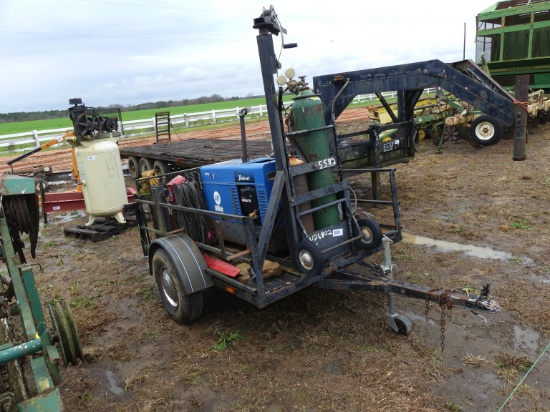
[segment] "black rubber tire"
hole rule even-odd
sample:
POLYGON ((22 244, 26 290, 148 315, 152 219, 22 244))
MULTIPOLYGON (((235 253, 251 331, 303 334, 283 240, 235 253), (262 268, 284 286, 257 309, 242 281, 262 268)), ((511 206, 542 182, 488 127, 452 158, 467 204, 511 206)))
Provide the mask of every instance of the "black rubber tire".
POLYGON ((406 336, 410 334, 411 330, 411 326, 410 322, 407 318, 402 315, 396 315, 394 319, 398 329, 397 332, 398 333, 406 336))
POLYGON ((140 159, 134 156, 130 156, 128 159, 128 165, 129 173, 132 178, 137 179, 141 176, 140 169, 140 159))
POLYGON ((470 138, 481 146, 486 146, 493 145, 499 142, 503 135, 503 125, 495 119, 486 115, 481 115, 472 122, 470 129, 470 138))
POLYGON ((152 160, 147 158, 141 158, 139 161, 139 171, 141 176, 143 176, 143 172, 148 171, 153 169, 154 164, 152 160))
POLYGON ((298 243, 295 250, 294 258, 296 267, 300 272, 309 276, 313 276, 317 275, 322 271, 324 264, 324 259, 322 254, 318 247, 309 240, 305 240, 298 243))
POLYGON ((154 253, 152 260, 152 269, 164 308, 175 321, 182 324, 188 324, 196 320, 201 316, 204 304, 203 290, 190 294, 185 294, 181 279, 178 275, 170 258, 165 250, 161 249, 157 249, 154 253))
POLYGON ((158 175, 162 175, 166 174, 170 172, 170 169, 166 161, 157 160, 155 161, 154 162, 153 167, 158 175))
POLYGON ((357 220, 360 230, 367 236, 361 240, 361 245, 364 249, 369 250, 375 249, 381 244, 382 240, 382 230, 380 226, 376 221, 368 217, 364 217, 357 220))

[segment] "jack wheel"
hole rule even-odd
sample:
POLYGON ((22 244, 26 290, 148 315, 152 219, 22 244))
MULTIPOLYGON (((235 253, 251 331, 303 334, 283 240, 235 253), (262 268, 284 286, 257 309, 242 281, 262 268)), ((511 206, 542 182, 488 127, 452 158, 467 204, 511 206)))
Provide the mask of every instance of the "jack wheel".
POLYGON ((76 325, 69 306, 64 300, 62 303, 58 302, 52 305, 48 305, 50 316, 53 324, 54 334, 60 338, 58 342, 63 361, 65 366, 69 364, 76 365, 78 364, 78 359, 83 359, 83 353, 76 325))
POLYGON ((369 250, 375 249, 381 244, 382 240, 382 231, 380 225, 374 220, 370 218, 364 217, 357 220, 360 230, 360 234, 364 235, 361 241, 361 245, 364 249, 369 250))
POLYGON ((295 262, 298 269, 301 272, 309 276, 314 276, 320 273, 324 265, 324 259, 322 254, 318 247, 308 240, 305 240, 298 243, 296 247, 295 262))
POLYGON ((393 323, 388 317, 388 322, 391 328, 396 332, 403 335, 407 335, 411 332, 412 328, 411 323, 408 318, 402 315, 398 314, 390 318, 393 319, 393 323))
MULTIPOLYGON (((154 252, 152 260, 152 271, 155 278, 162 302, 165 309, 174 321, 183 324, 188 324, 199 318, 202 313, 204 302, 202 290, 190 294, 186 294, 181 280, 177 273, 173 264, 167 253, 163 249, 159 249, 154 252)), ((189 253, 189 258, 192 259, 193 255, 189 253)), ((186 262, 182 262, 185 266, 186 262)))

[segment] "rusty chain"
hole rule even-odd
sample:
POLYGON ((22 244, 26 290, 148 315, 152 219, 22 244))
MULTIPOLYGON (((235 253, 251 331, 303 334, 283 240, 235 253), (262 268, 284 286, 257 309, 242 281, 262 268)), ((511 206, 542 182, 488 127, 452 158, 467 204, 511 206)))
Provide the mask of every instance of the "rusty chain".
MULTIPOLYGON (((446 315, 446 310, 451 310, 453 306, 453 301, 449 294, 450 290, 446 289, 439 295, 438 299, 438 303, 441 310, 440 325, 441 337, 440 335, 441 344, 440 342, 442 352, 444 351, 445 343, 445 337, 446 315)), ((425 315, 426 321, 428 321, 430 308, 429 307, 431 294, 440 289, 431 289, 426 293, 425 308, 425 315)))

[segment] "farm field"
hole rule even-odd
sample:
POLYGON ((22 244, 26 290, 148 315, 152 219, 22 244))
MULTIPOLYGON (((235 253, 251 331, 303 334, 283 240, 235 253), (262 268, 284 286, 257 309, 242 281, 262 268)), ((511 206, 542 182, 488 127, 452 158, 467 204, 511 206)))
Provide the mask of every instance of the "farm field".
MULTIPOLYGON (((172 116, 187 113, 207 112, 214 110, 221 110, 254 106, 265 105, 265 98, 253 98, 249 99, 232 100, 214 103, 200 104, 144 110, 128 111, 122 110, 122 117, 123 121, 129 121, 153 118, 156 112, 169 111, 172 116)), ((0 135, 29 132, 33 130, 47 130, 72 127, 72 123, 68 116, 66 118, 6 123, 0 123, 0 135)), ((290 100, 291 96, 285 96, 285 101, 290 100)), ((90 107, 93 107, 93 103, 89 101, 90 107)), ((83 104, 88 104, 83 98, 83 104)))
MULTIPOLYGON (((63 228, 85 222, 87 217, 74 213, 49 217, 50 223, 41 227, 36 260, 43 270, 35 272, 42 304, 62 297, 70 303, 79 328, 86 359, 81 365, 62 369, 61 395, 67 411, 473 411, 497 411, 550 342, 549 286, 550 280, 550 164, 550 127, 544 124, 529 134, 526 162, 512 161, 512 140, 503 140, 496 145, 476 150, 464 141, 445 144, 441 153, 427 140, 420 141, 416 158, 409 163, 396 166, 403 231, 411 236, 391 247, 401 280, 453 290, 465 287, 479 288, 490 281, 492 296, 503 308, 500 314, 484 314, 457 307, 447 311, 444 324, 437 304, 426 305, 424 301, 397 297, 397 310, 413 322, 413 332, 407 336, 397 335, 385 324, 386 296, 367 292, 338 292, 312 288, 294 294, 262 310, 216 290, 209 293, 202 318, 185 327, 170 320, 161 305, 154 279, 149 276, 147 259, 142 256, 138 229, 134 228, 115 237, 94 243, 63 236, 63 228), (469 255, 455 245, 479 247, 479 254, 469 255)), ((546 351, 502 411, 550 411, 550 355, 546 351)), ((236 138, 241 134, 237 125, 203 131, 185 133, 185 137, 236 138)), ((371 176, 357 176, 350 180, 357 192, 367 191, 371 176)), ((256 138, 266 137, 267 121, 254 123, 256 138)), ((373 256, 372 262, 381 263, 382 256, 373 256)), ((349 127, 355 121, 350 110, 349 127)))

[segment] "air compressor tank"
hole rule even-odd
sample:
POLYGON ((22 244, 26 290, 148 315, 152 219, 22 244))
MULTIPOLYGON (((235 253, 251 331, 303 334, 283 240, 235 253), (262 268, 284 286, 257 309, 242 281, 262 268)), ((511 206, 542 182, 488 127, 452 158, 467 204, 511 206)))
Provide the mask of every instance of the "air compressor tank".
POLYGON ((113 217, 120 223, 126 223, 121 210, 128 201, 126 193, 126 188, 122 171, 119 148, 117 144, 118 138, 111 137, 94 140, 82 141, 75 149, 79 172, 83 188, 83 192, 86 209, 90 216, 87 225, 91 225, 97 217, 113 217))

